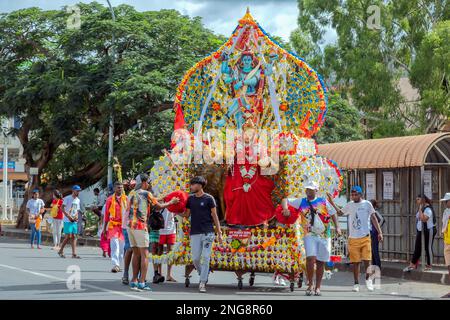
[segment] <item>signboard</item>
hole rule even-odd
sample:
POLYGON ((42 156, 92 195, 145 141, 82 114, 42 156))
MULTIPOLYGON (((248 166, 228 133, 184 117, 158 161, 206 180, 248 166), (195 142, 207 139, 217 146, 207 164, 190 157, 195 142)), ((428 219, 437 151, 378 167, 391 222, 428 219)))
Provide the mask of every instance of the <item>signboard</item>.
POLYGON ((369 173, 367 174, 366 175, 366 199, 369 200, 376 199, 376 178, 375 173, 369 173))
POLYGON ((250 230, 229 230, 229 234, 228 235, 233 239, 246 239, 252 236, 250 235, 252 234, 250 230))
POLYGON ((32 175, 38 175, 38 171, 39 172, 37 167, 30 167, 29 170, 29 174, 32 175))
MULTIPOLYGON (((13 161, 9 161, 8 164, 8 168, 6 169, 11 170, 15 170, 15 162, 13 161)), ((4 164, 3 162, 0 162, 0 169, 3 170, 4 164)))
POLYGON ((383 172, 383 199, 388 200, 393 200, 394 183, 393 178, 393 172, 383 172))
POLYGON ((430 170, 425 170, 424 173, 424 194, 430 199, 432 199, 432 171, 430 170))

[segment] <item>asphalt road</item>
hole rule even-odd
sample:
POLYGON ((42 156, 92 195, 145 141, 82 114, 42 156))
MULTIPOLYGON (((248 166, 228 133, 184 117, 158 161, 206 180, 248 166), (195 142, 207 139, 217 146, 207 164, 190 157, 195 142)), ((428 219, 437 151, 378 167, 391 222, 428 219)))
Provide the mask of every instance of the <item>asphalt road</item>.
POLYGON ((287 288, 273 285, 270 274, 256 274, 255 286, 248 287, 248 274, 245 277, 243 290, 237 290, 237 282, 234 273, 217 271, 211 274, 208 285, 208 292, 204 294, 198 292, 198 276, 193 273, 190 288, 184 288, 184 267, 174 267, 174 276, 179 283, 165 283, 152 285, 153 292, 136 292, 132 291, 120 281, 121 275, 110 273, 111 264, 109 259, 101 257, 99 248, 87 247, 81 247, 77 253, 83 258, 79 260, 71 259, 68 251, 68 258, 62 259, 46 245, 41 250, 29 249, 28 241, 4 237, 0 237, 0 299, 121 299, 159 300, 170 299, 185 300, 190 299, 235 300, 262 299, 260 300, 289 299, 344 299, 348 300, 369 299, 436 299, 442 297, 450 291, 449 286, 435 284, 406 281, 390 278, 382 278, 380 288, 370 293, 363 285, 359 293, 352 292, 352 275, 347 272, 335 272, 330 279, 323 281, 322 290, 323 297, 305 297, 304 288, 292 292, 287 288), (79 277, 80 288, 76 286, 78 277, 69 270, 80 270, 79 277))

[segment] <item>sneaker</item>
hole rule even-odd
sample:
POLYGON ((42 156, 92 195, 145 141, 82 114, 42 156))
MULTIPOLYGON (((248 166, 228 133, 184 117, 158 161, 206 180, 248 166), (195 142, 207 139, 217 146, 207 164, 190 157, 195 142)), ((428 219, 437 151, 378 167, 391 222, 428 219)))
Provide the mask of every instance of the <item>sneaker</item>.
POLYGON ((353 290, 351 291, 355 292, 359 292, 360 289, 359 284, 356 284, 353 286, 353 290))
POLYGON ((206 293, 206 287, 205 283, 200 283, 199 286, 199 291, 202 293, 206 293))
POLYGON ((143 282, 145 283, 138 283, 138 289, 142 291, 147 291, 151 292, 152 290, 150 286, 149 286, 147 282, 143 282))
POLYGON ((416 267, 408 266, 404 268, 403 271, 404 272, 409 272, 416 269, 416 267))
POLYGON ((366 280, 366 286, 368 290, 369 291, 374 291, 374 288, 373 283, 371 279, 367 279, 369 280, 366 280))
POLYGON ((279 281, 279 285, 282 286, 288 286, 288 285, 285 280, 284 278, 280 277, 279 281))
POLYGON ((155 274, 152 280, 153 283, 155 284, 159 283, 164 282, 165 278, 161 275, 158 273, 156 274, 155 274))
POLYGON ((140 292, 141 291, 138 286, 138 282, 130 282, 130 288, 131 290, 140 292))

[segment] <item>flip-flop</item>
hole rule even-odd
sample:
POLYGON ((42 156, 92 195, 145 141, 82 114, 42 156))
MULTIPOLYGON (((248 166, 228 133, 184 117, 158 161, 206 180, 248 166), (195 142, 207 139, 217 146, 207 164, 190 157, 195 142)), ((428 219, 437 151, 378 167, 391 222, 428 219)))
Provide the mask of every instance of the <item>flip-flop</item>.
POLYGON ((63 258, 67 258, 66 257, 62 252, 58 252, 59 257, 63 258))
POLYGON ((77 255, 72 255, 72 258, 75 259, 81 259, 81 257, 77 255))
POLYGON ((176 282, 178 281, 172 278, 170 278, 165 281, 170 282, 176 282))

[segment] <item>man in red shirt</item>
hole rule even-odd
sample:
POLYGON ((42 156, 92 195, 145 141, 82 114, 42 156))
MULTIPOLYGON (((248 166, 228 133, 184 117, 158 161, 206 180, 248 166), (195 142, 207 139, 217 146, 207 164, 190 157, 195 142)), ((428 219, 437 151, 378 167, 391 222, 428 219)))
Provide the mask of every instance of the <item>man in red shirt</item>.
POLYGON ((111 259, 113 266, 111 272, 115 273, 120 272, 120 265, 122 264, 124 253, 124 237, 122 229, 124 224, 126 225, 127 215, 128 199, 124 192, 122 183, 116 182, 114 185, 114 194, 107 199, 105 206, 105 221, 103 233, 110 241, 111 255, 111 259))

